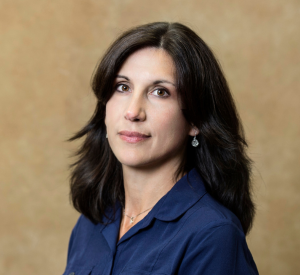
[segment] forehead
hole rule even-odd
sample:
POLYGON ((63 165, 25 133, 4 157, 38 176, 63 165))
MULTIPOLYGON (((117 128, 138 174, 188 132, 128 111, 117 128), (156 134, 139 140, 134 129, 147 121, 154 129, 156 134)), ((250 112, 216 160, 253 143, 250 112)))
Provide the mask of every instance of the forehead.
POLYGON ((153 78, 160 77, 167 77, 171 81, 175 81, 175 66, 173 61, 170 55, 164 50, 160 48, 149 47, 147 48, 141 49, 135 52, 128 57, 123 64, 120 70, 119 69, 119 74, 123 74, 141 75, 153 78))

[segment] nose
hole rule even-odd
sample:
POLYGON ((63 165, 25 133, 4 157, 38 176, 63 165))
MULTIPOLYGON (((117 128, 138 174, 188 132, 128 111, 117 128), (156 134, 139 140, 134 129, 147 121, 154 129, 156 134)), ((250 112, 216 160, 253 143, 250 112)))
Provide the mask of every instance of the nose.
POLYGON ((128 106, 125 112, 124 118, 127 120, 134 122, 141 122, 145 120, 146 119, 145 104, 144 99, 142 95, 138 95, 133 93, 131 97, 130 95, 128 106))

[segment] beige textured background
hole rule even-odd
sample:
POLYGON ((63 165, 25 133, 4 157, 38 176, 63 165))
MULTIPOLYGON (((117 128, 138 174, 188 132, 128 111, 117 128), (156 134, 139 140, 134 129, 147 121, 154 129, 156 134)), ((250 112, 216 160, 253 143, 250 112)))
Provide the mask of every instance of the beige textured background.
POLYGON ((250 143, 250 154, 256 164, 254 173, 257 214, 254 227, 247 240, 261 275, 299 274, 300 266, 300 182, 300 128, 299 124, 300 112, 300 68, 300 0, 229 0, 225 1, 209 0, 171 1, 105 0, 0 0, 0 176, 0 274, 12 275, 17 274, 60 274, 64 271, 69 235, 78 215, 68 203, 68 174, 69 154, 79 145, 63 142, 82 126, 91 115, 95 103, 89 85, 90 77, 95 65, 109 44, 124 30, 132 26, 153 21, 179 21, 191 27, 210 45, 221 61, 242 117, 250 143))

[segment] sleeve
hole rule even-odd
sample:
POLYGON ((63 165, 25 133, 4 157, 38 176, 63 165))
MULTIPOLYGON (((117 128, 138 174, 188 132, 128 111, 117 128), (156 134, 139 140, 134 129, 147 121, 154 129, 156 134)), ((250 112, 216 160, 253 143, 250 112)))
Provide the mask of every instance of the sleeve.
POLYGON ((206 228, 197 233, 190 244, 187 250, 179 269, 178 275, 196 274, 207 275, 254 275, 259 274, 250 252, 247 246, 244 234, 233 224, 216 224, 214 225, 206 226, 206 228))

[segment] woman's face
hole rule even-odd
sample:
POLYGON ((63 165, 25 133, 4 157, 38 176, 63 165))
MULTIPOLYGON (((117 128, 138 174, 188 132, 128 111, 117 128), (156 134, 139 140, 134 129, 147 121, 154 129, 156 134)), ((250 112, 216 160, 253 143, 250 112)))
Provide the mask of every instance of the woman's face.
POLYGON ((183 157, 188 135, 195 135, 194 131, 185 119, 182 113, 176 87, 175 68, 172 58, 164 50, 155 48, 146 48, 138 51, 129 56, 122 66, 116 77, 114 85, 114 93, 107 103, 105 123, 107 128, 108 140, 112 150, 119 161, 125 166, 140 168, 155 168, 164 165, 178 165, 183 157))

